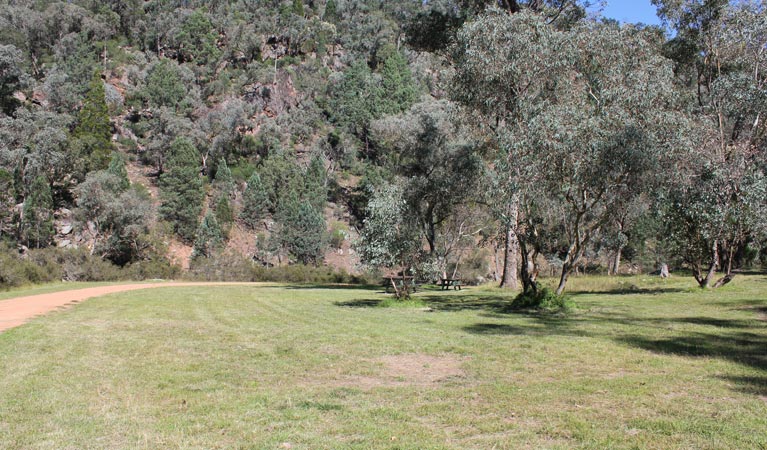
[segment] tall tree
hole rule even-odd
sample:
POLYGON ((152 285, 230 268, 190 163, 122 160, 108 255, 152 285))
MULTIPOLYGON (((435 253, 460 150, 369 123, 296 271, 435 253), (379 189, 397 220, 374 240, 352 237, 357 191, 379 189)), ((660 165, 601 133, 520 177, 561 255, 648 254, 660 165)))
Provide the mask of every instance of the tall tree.
MULTIPOLYGON (((455 98, 483 114, 485 129, 492 130, 501 151, 495 165, 500 171, 501 201, 507 226, 507 241, 515 244, 522 235, 519 231, 520 205, 530 204, 522 196, 549 195, 560 205, 565 250, 558 294, 564 290, 568 278, 599 231, 629 202, 649 186, 676 153, 672 138, 680 123, 675 113, 671 65, 660 55, 657 34, 629 27, 587 23, 565 30, 557 30, 539 16, 524 12, 511 15, 495 11, 470 24, 459 34, 455 98)), ((507 254, 513 252, 515 245, 506 243, 507 254)))
POLYGON ((194 246, 192 254, 193 259, 202 257, 207 258, 214 256, 216 252, 223 246, 223 237, 221 229, 215 215, 209 211, 203 218, 199 225, 195 234, 194 246))
POLYGON ((26 75, 22 65, 23 58, 21 50, 12 45, 0 45, 0 112, 8 115, 12 115, 21 102, 14 97, 14 93, 22 88, 26 83, 26 75))
POLYGON ((269 199, 268 194, 257 172, 254 171, 248 180, 247 187, 243 194, 242 205, 242 210, 240 214, 240 218, 250 229, 255 229, 260 224, 262 219, 268 214, 269 208, 269 199))
POLYGON ((77 122, 72 134, 80 157, 87 161, 86 172, 97 170, 106 169, 109 163, 110 157, 114 149, 111 138, 112 130, 105 95, 105 89, 100 73, 95 72, 90 82, 82 107, 78 113, 77 122))
POLYGON ((667 1, 655 0, 662 18, 676 28, 677 34, 666 46, 666 52, 673 59, 679 87, 689 100, 688 108, 695 123, 689 138, 696 143, 684 167, 686 176, 671 191, 667 220, 672 246, 680 251, 685 263, 691 267, 700 286, 704 288, 724 285, 734 277, 735 259, 750 239, 760 232, 759 218, 767 201, 764 183, 767 160, 764 151, 767 140, 767 125, 764 119, 767 114, 767 25, 764 12, 764 2, 756 1, 728 2, 724 0, 683 0, 667 1), (714 275, 720 268, 726 273, 714 283, 714 275), (683 203, 687 206, 682 210, 670 205, 683 203))
POLYGON ((326 225, 324 216, 307 201, 300 201, 294 191, 287 198, 278 214, 278 239, 282 247, 286 249, 294 260, 303 264, 318 264, 322 262, 324 251, 326 247, 326 225))
POLYGON ((47 247, 50 243, 54 235, 53 216, 53 200, 49 183, 43 176, 39 176, 34 179, 25 198, 23 206, 22 226, 21 227, 23 240, 28 247, 40 248, 47 247))
POLYGON ((371 267, 378 268, 395 269, 399 271, 407 272, 421 261, 422 243, 417 221, 407 206, 402 188, 392 184, 386 184, 378 188, 368 205, 367 212, 358 248, 363 263, 371 267))
POLYGON ((173 223, 174 231, 186 242, 193 242, 196 228, 202 207, 204 192, 199 171, 199 153, 189 140, 184 138, 177 138, 171 147, 171 154, 168 164, 168 171, 160 176, 160 195, 162 202, 160 209, 160 213, 163 218, 173 223))

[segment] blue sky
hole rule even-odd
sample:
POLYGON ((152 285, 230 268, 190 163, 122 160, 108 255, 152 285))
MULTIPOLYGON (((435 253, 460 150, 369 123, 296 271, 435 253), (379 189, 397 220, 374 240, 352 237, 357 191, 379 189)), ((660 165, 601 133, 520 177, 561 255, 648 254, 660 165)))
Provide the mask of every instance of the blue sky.
POLYGON ((616 19, 622 22, 642 22, 646 24, 659 24, 660 22, 656 15, 656 8, 651 4, 650 0, 608 0, 607 5, 603 12, 604 16, 616 19))

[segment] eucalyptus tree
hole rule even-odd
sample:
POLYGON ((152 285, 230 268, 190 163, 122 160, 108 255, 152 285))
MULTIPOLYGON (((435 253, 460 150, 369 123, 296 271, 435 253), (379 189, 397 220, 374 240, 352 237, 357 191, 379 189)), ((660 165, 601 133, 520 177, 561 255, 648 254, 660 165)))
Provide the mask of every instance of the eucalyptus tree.
POLYGON ((28 82, 28 76, 23 66, 23 55, 20 49, 12 45, 0 45, 0 112, 6 115, 12 115, 21 102, 14 96, 15 92, 25 87, 28 82))
POLYGON ((139 260, 150 246, 148 235, 150 222, 153 217, 151 199, 147 193, 131 187, 126 183, 127 179, 113 172, 121 158, 115 156, 109 170, 88 173, 84 182, 80 183, 75 190, 77 208, 75 212, 83 232, 90 235, 91 241, 89 245, 91 253, 107 259, 121 266, 139 260))
POLYGON ((16 205, 14 180, 12 173, 0 167, 0 239, 7 239, 10 237, 15 237, 14 223, 16 219, 14 211, 14 206, 16 205))
POLYGON ((50 186, 46 178, 42 176, 37 176, 33 181, 24 200, 21 224, 21 234, 22 240, 27 247, 40 248, 47 247, 51 242, 54 235, 53 216, 53 200, 50 186))
POLYGON ((401 186, 386 183, 377 188, 368 204, 360 241, 358 247, 362 262, 370 267, 377 268, 393 269, 407 273, 413 270, 421 259, 423 248, 419 227, 414 214, 410 211, 401 186))
POLYGON ((457 44, 452 51, 456 72, 452 85, 452 98, 470 110, 468 117, 471 123, 477 127, 478 134, 493 136, 491 145, 499 149, 492 165, 495 169, 494 209, 504 226, 504 260, 501 287, 517 288, 517 258, 519 247, 518 231, 521 183, 531 168, 527 160, 534 161, 530 154, 534 150, 525 138, 528 132, 528 125, 539 113, 539 109, 549 101, 548 87, 564 77, 564 59, 558 53, 562 36, 539 16, 527 13, 510 15, 497 9, 465 25, 457 36, 457 44), (508 134, 514 135, 516 139, 503 139, 508 134), (502 140, 511 144, 504 146, 502 140))
POLYGON ((464 139, 458 130, 455 105, 448 101, 429 100, 413 105, 406 113, 381 119, 371 124, 371 138, 380 149, 380 162, 400 178, 403 188, 403 195, 427 245, 430 257, 440 261, 444 270, 454 246, 444 244, 459 238, 450 234, 463 234, 467 231, 459 224, 469 223, 465 220, 449 220, 460 211, 465 212, 461 207, 477 203, 482 200, 479 190, 484 174, 484 164, 475 147, 464 139))
POLYGON ((696 125, 693 137, 696 144, 686 165, 687 177, 670 194, 666 224, 669 228, 670 245, 681 255, 683 262, 690 266, 700 287, 719 287, 734 278, 734 259, 749 240, 762 231, 759 223, 762 219, 767 198, 765 182, 767 131, 765 120, 767 113, 767 22, 764 2, 753 0, 734 2, 719 0, 700 1, 686 0, 665 1, 657 0, 660 16, 677 30, 677 36, 667 44, 667 54, 674 59, 678 84, 689 100, 689 109, 696 125), (714 276, 719 268, 726 273, 714 283, 714 276))
POLYGON ((512 15, 496 10, 465 26, 460 34, 456 53, 457 69, 454 98, 478 112, 479 126, 493 133, 500 151, 494 165, 498 174, 498 203, 507 231, 507 267, 516 261, 516 246, 523 234, 519 233, 520 217, 531 211, 520 211, 520 205, 530 204, 529 197, 548 196, 558 209, 566 249, 557 293, 563 292, 568 278, 599 230, 612 220, 633 199, 649 188, 676 153, 672 138, 681 123, 675 115, 671 63, 660 55, 658 35, 650 31, 587 22, 562 30, 555 29, 542 16, 524 12, 512 15))

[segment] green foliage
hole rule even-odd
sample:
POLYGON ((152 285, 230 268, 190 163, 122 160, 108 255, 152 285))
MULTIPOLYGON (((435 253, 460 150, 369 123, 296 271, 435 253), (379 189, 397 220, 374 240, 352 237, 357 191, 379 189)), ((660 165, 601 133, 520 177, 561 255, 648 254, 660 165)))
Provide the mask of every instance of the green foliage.
POLYGON ((366 62, 359 60, 351 65, 343 74, 343 79, 332 89, 331 108, 331 115, 337 123, 347 126, 351 131, 359 136, 363 136, 370 121, 379 116, 379 102, 382 97, 380 87, 374 78, 366 62))
POLYGON ((195 232, 202 207, 204 192, 201 178, 199 174, 199 153, 188 139, 178 138, 173 143, 167 172, 160 176, 160 195, 162 202, 160 209, 161 216, 172 223, 175 231, 184 242, 192 242, 195 237, 195 232))
POLYGON ((547 287, 542 287, 537 290, 520 293, 513 301, 509 307, 513 310, 538 310, 548 312, 569 312, 575 307, 575 303, 564 295, 557 295, 554 291, 547 287))
POLYGON ((270 155, 264 162, 258 171, 261 181, 268 196, 269 202, 272 212, 275 213, 283 209, 283 203, 290 192, 294 192, 298 195, 304 191, 302 174, 300 168, 296 163, 293 155, 283 151, 278 151, 270 155))
POLYGON ((383 115, 400 113, 408 109, 418 99, 418 91, 414 81, 406 59, 400 52, 395 50, 385 59, 381 73, 381 85, 380 114, 383 115))
POLYGON ((13 209, 16 203, 14 181, 13 174, 0 167, 0 239, 4 239, 15 235, 13 223, 15 219, 13 209))
POLYGON ((121 266, 140 260, 146 256, 150 247, 148 240, 149 224, 152 214, 152 204, 148 194, 138 189, 125 188, 125 179, 123 179, 108 170, 89 173, 84 181, 75 190, 77 207, 76 214, 82 224, 83 232, 91 237, 91 245, 95 253, 121 266))
POLYGON ((342 248, 343 244, 349 237, 349 230, 345 223, 337 221, 332 221, 330 225, 329 239, 329 243, 332 248, 338 249, 342 248))
POLYGON ((249 228, 254 229, 259 226, 262 220, 268 212, 270 206, 268 194, 257 172, 254 172, 248 180, 247 187, 243 194, 242 203, 242 210, 240 214, 240 218, 249 228))
POLYGON ((292 6, 292 10, 294 14, 300 17, 304 17, 304 7, 303 0, 293 0, 292 6))
POLYGON ((80 157, 86 160, 85 172, 107 169, 114 147, 111 139, 112 131, 107 104, 105 98, 105 89, 100 73, 96 72, 92 78, 82 107, 78 113, 77 124, 72 133, 80 157))
POLYGON ((402 270, 413 267, 420 260, 421 242, 418 227, 414 216, 404 200, 402 189, 395 185, 385 185, 375 192, 368 206, 367 215, 361 235, 361 240, 358 248, 363 263, 373 268, 394 268, 402 270))
POLYGON ((220 226, 222 232, 222 236, 227 240, 229 237, 234 220, 234 212, 230 201, 227 196, 221 195, 215 205, 215 216, 220 226))
POLYGON ((203 258, 209 258, 215 254, 223 245, 223 234, 215 215, 209 211, 204 217, 197 228, 192 255, 192 259, 203 258))
POLYGON ((22 65, 22 53, 19 49, 12 45, 0 45, 0 112, 10 116, 13 114, 20 103, 13 95, 16 91, 21 89, 25 84, 25 75, 22 65))
POLYGON ((279 225, 277 233, 277 238, 281 245, 295 261, 305 264, 312 264, 316 265, 322 262, 326 244, 325 240, 326 226, 324 216, 307 201, 300 201, 294 192, 283 204, 277 217, 279 225))
POLYGON ((323 211, 327 202, 328 185, 327 174, 322 160, 319 156, 315 155, 311 160, 309 165, 306 169, 303 178, 304 184, 301 195, 316 211, 323 211))
POLYGON ((53 200, 50 186, 46 178, 39 176, 34 179, 24 200, 23 209, 23 214, 21 226, 22 238, 26 246, 32 248, 43 248, 50 244, 54 234, 53 217, 53 200))
POLYGON ((148 105, 158 107, 165 106, 180 111, 186 110, 190 105, 187 96, 187 89, 178 67, 174 62, 166 59, 163 59, 150 66, 147 74, 145 87, 138 94, 148 105))
POLYGON ((116 177, 120 180, 119 187, 121 191, 127 190, 130 186, 130 182, 127 171, 124 157, 121 153, 113 152, 107 172, 116 177))
POLYGON ((330 23, 336 23, 339 19, 337 8, 336 0, 327 0, 325 7, 325 10, 323 16, 323 21, 330 23))
POLYGON ((235 184, 234 179, 225 159, 222 158, 217 165, 214 180, 213 186, 220 194, 231 198, 234 196, 235 188, 235 184))
POLYGON ((370 285, 377 281, 377 278, 350 274, 342 270, 334 269, 328 266, 319 266, 299 264, 275 267, 267 267, 254 261, 250 258, 233 252, 225 251, 216 254, 209 258, 199 258, 193 261, 187 276, 193 280, 216 281, 265 282, 296 283, 321 283, 326 284, 335 283, 370 285))
POLYGON ((180 61, 193 61, 198 65, 205 65, 216 61, 220 55, 220 51, 216 45, 217 37, 214 27, 207 13, 201 9, 197 9, 184 20, 175 37, 176 44, 179 52, 179 56, 180 61))

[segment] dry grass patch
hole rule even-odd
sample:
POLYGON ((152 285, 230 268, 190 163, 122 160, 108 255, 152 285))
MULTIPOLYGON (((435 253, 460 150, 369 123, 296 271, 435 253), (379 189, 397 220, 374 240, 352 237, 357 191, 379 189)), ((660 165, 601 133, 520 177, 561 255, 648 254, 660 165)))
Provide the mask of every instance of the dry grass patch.
POLYGON ((347 380, 347 386, 368 389, 380 387, 395 387, 408 386, 435 387, 445 383, 459 381, 466 378, 466 373, 463 368, 464 363, 469 359, 457 355, 447 354, 436 356, 415 353, 415 354, 389 355, 373 360, 376 374, 372 376, 363 376, 353 377, 347 380))

